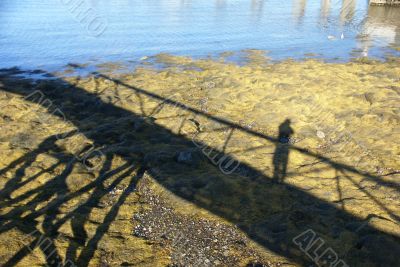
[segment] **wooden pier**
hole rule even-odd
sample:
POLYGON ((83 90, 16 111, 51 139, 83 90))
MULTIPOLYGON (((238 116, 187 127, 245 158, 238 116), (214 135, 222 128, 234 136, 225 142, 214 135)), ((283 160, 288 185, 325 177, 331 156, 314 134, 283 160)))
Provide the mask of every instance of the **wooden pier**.
POLYGON ((370 0, 369 4, 372 5, 399 5, 400 7, 400 0, 370 0))

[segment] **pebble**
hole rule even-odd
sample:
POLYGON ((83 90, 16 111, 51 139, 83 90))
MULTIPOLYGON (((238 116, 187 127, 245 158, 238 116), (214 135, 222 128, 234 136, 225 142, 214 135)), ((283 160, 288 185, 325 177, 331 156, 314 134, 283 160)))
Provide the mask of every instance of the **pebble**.
POLYGON ((325 133, 322 131, 318 130, 316 134, 318 138, 323 139, 325 138, 325 133))

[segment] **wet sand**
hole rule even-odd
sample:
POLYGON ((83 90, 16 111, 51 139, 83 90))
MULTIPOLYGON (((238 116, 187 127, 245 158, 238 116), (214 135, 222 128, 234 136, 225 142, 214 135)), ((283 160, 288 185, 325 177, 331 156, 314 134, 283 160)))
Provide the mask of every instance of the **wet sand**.
POLYGON ((115 73, 112 64, 104 65, 102 71, 85 77, 69 77, 55 76, 54 80, 35 83, 28 79, 17 78, 6 71, 1 73, 0 110, 0 183, 1 189, 0 264, 7 266, 36 266, 69 260, 79 266, 266 266, 304 266, 313 262, 293 239, 310 228, 349 266, 394 266, 399 263, 400 177, 400 59, 391 58, 384 62, 362 59, 347 63, 327 63, 317 60, 271 62, 261 51, 248 51, 248 62, 241 66, 221 60, 196 60, 164 54, 145 59, 143 66, 130 73, 115 73), (46 247, 37 240, 48 240, 50 245, 46 247), (33 92, 41 92, 42 99, 35 98, 33 92), (90 149, 102 152, 89 154, 90 149))

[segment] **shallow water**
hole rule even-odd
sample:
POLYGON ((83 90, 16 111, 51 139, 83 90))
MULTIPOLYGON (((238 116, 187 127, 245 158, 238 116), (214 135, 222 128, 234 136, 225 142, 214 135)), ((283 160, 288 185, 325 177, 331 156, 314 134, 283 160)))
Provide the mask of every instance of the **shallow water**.
POLYGON ((232 1, 216 0, 203 1, 165 0, 134 1, 124 0, 107 1, 103 0, 53 0, 44 2, 29 0, 24 1, 2 0, 0 4, 0 67, 42 68, 48 70, 53 70, 72 62, 136 61, 143 57, 163 52, 196 57, 215 56, 224 51, 240 51, 244 49, 257 49, 268 50, 271 57, 278 60, 290 57, 300 59, 311 53, 329 60, 344 61, 359 55, 383 58, 390 45, 400 45, 400 8, 392 7, 368 7, 368 1, 352 0, 324 0, 318 1, 296 0, 289 1, 273 0, 232 1))

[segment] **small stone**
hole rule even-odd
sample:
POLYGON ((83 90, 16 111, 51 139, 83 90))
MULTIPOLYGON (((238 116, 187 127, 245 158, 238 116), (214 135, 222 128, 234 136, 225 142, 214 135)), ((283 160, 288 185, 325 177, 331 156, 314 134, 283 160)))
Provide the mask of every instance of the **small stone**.
POLYGON ((181 163, 189 165, 198 165, 200 162, 202 157, 201 156, 199 152, 195 151, 195 149, 192 149, 188 150, 179 152, 176 158, 177 163, 181 163))
POLYGON ((322 131, 318 130, 317 133, 316 132, 318 138, 323 139, 325 138, 325 133, 322 131))
POLYGON ((191 163, 192 161, 192 153, 189 151, 185 151, 183 152, 179 152, 178 156, 177 161, 181 163, 191 163))

